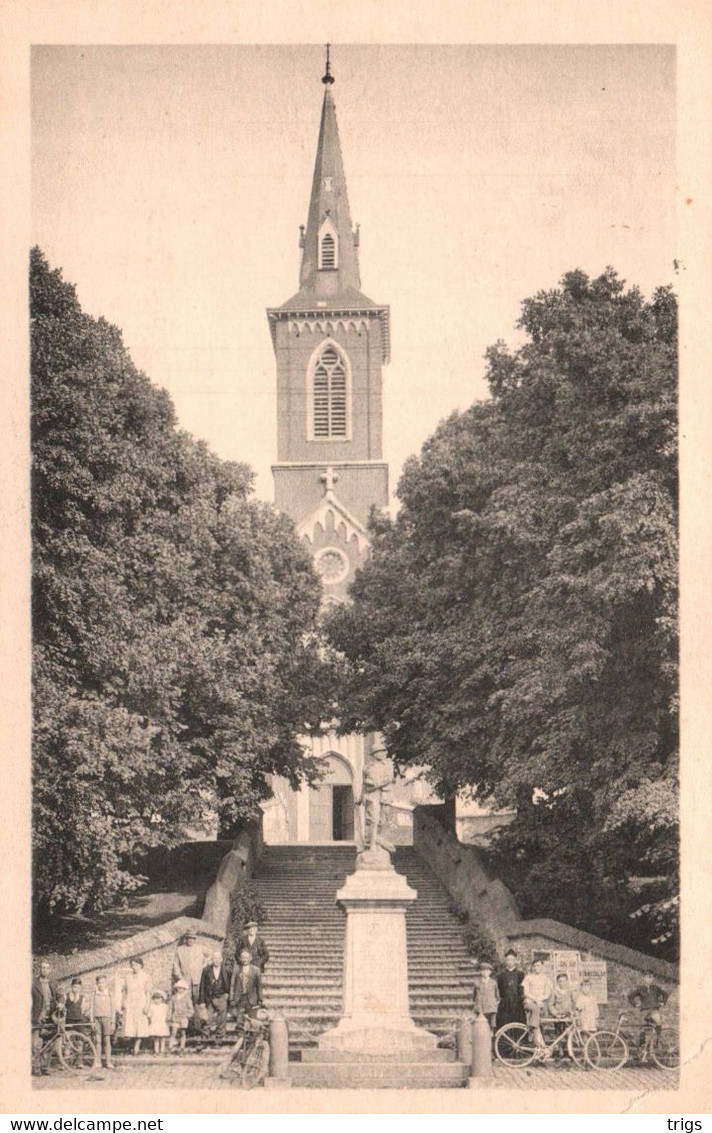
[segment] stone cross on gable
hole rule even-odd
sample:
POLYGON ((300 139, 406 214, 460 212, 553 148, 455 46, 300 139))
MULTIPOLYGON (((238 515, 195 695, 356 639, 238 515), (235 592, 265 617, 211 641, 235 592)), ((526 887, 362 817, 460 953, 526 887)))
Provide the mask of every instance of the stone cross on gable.
POLYGON ((325 496, 334 491, 334 485, 337 483, 339 478, 330 465, 319 477, 320 481, 325 484, 325 496))

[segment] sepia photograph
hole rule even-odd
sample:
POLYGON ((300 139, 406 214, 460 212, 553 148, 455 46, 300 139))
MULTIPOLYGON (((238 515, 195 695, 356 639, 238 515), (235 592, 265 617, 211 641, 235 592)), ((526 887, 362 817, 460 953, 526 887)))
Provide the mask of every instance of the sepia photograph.
POLYGON ((323 42, 32 42, 29 51, 29 523, 31 543, 31 888, 26 966, 26 1089, 39 1109, 88 1096, 112 1111, 125 1091, 174 1093, 177 1112, 191 1112, 191 1091, 214 1091, 215 1113, 310 1107, 309 1097, 386 1097, 469 1098, 470 1112, 506 1097, 523 1110, 588 1092, 675 1100, 685 1059, 681 974, 678 306, 686 269, 679 233, 679 56, 674 42, 374 42, 335 37, 325 20, 323 42))

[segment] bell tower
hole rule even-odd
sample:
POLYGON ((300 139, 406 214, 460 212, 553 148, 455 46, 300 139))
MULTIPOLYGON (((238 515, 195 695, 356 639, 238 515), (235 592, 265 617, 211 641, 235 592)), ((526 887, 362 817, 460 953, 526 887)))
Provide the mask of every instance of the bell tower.
POLYGON ((334 82, 327 48, 322 111, 306 226, 300 228, 301 265, 298 292, 280 307, 268 309, 267 314, 276 358, 278 433, 277 463, 273 465, 276 505, 295 520, 300 536, 309 544, 324 583, 326 603, 343 600, 349 583, 368 552, 367 521, 372 506, 382 508, 388 503, 388 468, 382 457, 382 371, 389 358, 389 307, 374 302, 362 293, 359 269, 359 230, 352 225, 332 87, 334 82))
MULTIPOLYGON (((298 292, 280 307, 267 310, 277 367, 278 450, 273 470, 276 506, 294 519, 299 536, 310 551, 323 582, 324 606, 345 601, 356 570, 366 561, 370 547, 367 525, 371 507, 382 508, 388 504, 388 468, 382 457, 382 371, 389 358, 389 309, 362 294, 359 270, 359 230, 352 225, 332 88, 334 83, 327 48, 323 103, 307 222, 300 230, 301 266, 298 292)), ((272 797, 263 804, 263 833, 267 843, 349 841, 363 845, 363 767, 376 737, 331 734, 302 740, 309 753, 321 763, 322 778, 319 784, 294 790, 285 779, 271 777, 272 797)))

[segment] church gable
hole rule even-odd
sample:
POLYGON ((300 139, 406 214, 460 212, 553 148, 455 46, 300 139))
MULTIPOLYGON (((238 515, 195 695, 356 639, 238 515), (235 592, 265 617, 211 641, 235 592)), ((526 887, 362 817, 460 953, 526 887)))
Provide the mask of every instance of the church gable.
POLYGON ((315 567, 322 579, 326 603, 345 598, 348 587, 353 580, 356 570, 365 564, 370 550, 370 542, 366 531, 356 518, 352 516, 330 490, 315 510, 297 526, 298 535, 309 548, 313 556, 315 567))

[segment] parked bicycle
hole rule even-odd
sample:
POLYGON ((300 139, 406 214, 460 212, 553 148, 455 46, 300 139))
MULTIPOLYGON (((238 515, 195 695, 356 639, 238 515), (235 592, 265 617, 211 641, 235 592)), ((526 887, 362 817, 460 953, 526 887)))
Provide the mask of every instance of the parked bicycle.
POLYGON ((220 1068, 218 1077, 232 1081, 239 1088, 250 1089, 262 1082, 267 1075, 269 1066, 270 1050, 268 1039, 269 1023, 269 1015, 265 1009, 259 1008, 253 1017, 246 1015, 239 1029, 238 1038, 227 1059, 220 1068))
POLYGON ((631 1033, 623 1030, 623 1022, 627 1014, 621 1011, 614 1031, 599 1030, 593 1033, 586 1042, 584 1053, 591 1065, 601 1069, 619 1069, 631 1061, 641 1065, 652 1065, 662 1069, 676 1069, 680 1066, 679 1045, 679 1036, 677 1028, 657 1025, 650 1020, 645 1020, 638 1033, 631 1033))
POLYGON ((581 1068, 588 1068, 590 1064, 585 1057, 586 1038, 582 1033, 577 1018, 565 1020, 542 1019, 540 1027, 544 1044, 538 1044, 535 1040, 532 1028, 524 1024, 514 1023, 506 1024, 495 1033, 494 1047, 496 1056, 505 1065, 513 1067, 524 1067, 534 1062, 546 1063, 562 1057, 567 1057, 581 1068))
POLYGON ((68 1026, 62 1021, 55 1024, 53 1031, 45 1024, 34 1026, 33 1029, 42 1033, 43 1045, 33 1056, 33 1069, 45 1074, 55 1070, 85 1070, 94 1067, 98 1061, 97 1049, 91 1038, 82 1030, 68 1026))

